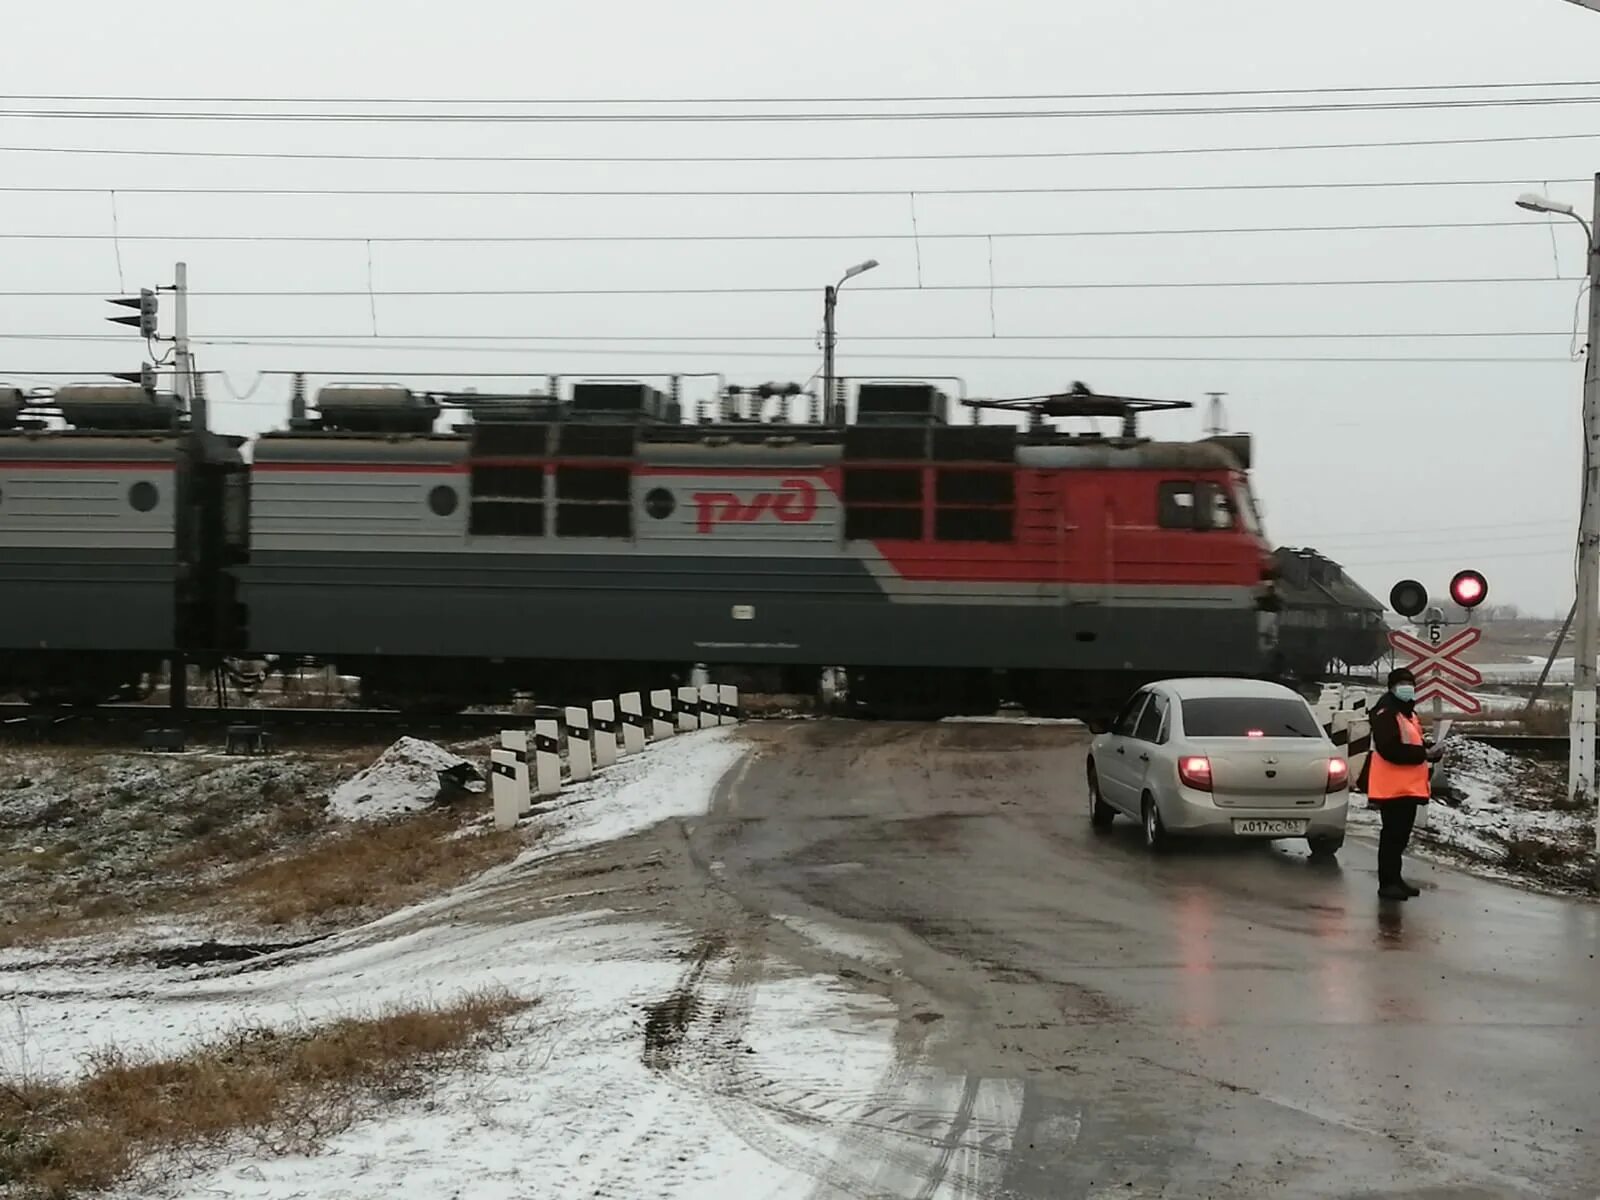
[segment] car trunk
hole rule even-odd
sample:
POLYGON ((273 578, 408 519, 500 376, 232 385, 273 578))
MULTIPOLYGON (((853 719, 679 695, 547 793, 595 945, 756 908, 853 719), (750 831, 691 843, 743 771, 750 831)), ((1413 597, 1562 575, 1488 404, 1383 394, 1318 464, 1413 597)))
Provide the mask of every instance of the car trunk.
POLYGON ((1220 808, 1295 809, 1319 808, 1325 801, 1328 763, 1333 748, 1317 738, 1234 738, 1194 739, 1192 748, 1210 758, 1213 798, 1220 808))

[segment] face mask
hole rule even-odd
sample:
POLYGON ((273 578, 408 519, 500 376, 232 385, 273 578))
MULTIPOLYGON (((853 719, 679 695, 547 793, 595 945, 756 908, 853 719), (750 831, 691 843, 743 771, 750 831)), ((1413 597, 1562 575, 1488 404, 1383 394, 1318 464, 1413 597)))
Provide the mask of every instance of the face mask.
POLYGON ((1394 693, 1397 699, 1404 703, 1410 703, 1415 701, 1415 689, 1413 685, 1407 684, 1399 684, 1394 689, 1394 693))

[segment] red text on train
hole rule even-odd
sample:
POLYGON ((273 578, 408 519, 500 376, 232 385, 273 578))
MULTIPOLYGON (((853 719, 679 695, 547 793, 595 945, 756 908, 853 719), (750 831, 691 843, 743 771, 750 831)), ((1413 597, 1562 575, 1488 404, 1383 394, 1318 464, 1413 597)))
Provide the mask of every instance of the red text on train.
POLYGON ((747 500, 731 491, 704 491, 692 493, 692 498, 696 506, 697 531, 702 534, 710 533, 716 525, 724 523, 749 523, 757 521, 769 513, 780 521, 788 523, 802 523, 812 521, 817 509, 817 495, 815 486, 803 477, 782 480, 777 491, 757 492, 747 500))

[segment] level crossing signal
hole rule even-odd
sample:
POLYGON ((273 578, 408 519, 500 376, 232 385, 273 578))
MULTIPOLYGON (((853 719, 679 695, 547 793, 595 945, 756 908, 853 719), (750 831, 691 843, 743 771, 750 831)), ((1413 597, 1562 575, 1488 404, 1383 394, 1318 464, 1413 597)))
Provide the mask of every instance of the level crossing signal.
POLYGON ((1484 575, 1474 570, 1467 569, 1458 572, 1451 580, 1449 591, 1452 601, 1460 607, 1469 611, 1483 602, 1488 595, 1488 585, 1484 575))
POLYGON ((137 328, 144 337, 151 339, 157 335, 158 323, 158 298, 152 289, 141 289, 138 298, 126 297, 110 299, 108 303, 137 310, 137 316, 116 316, 107 318, 108 321, 137 328))
MULTIPOLYGON (((1399 630, 1389 632, 1389 643, 1398 656, 1404 656, 1416 680, 1416 700, 1439 699, 1468 714, 1479 712, 1480 705, 1467 689, 1483 683, 1481 673, 1461 660, 1461 654, 1482 639, 1482 630, 1471 626, 1444 640, 1442 615, 1436 609, 1426 614, 1428 641, 1399 630)), ((1488 597, 1488 582, 1481 572, 1465 568, 1453 574, 1448 589, 1451 602, 1470 613, 1488 597)), ((1397 614, 1416 621, 1429 607, 1428 590, 1418 580, 1404 579, 1395 584, 1390 593, 1390 605, 1397 614)))
POLYGON ((1407 579, 1395 584, 1390 593, 1390 603, 1395 612, 1402 616, 1410 618, 1419 615, 1427 605, 1428 595, 1426 588, 1418 581, 1407 579))

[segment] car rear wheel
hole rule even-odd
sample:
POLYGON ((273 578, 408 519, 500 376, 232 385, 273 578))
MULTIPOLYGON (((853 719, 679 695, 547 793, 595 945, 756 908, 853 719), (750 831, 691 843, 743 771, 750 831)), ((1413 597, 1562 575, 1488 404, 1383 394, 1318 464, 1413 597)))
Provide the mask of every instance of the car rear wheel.
POLYGON ((1307 840, 1311 855, 1315 857, 1323 857, 1336 855, 1343 845, 1345 840, 1345 833, 1310 836, 1307 840))
POLYGON ((1147 794, 1142 800, 1142 821, 1145 845, 1150 851, 1159 851, 1165 849, 1168 843, 1168 837, 1159 810, 1152 797, 1147 794))
POLYGON ((1111 827, 1115 818, 1115 810, 1104 801, 1099 787, 1097 772, 1091 764, 1088 770, 1087 784, 1090 802, 1091 822, 1094 828, 1103 830, 1111 827))

